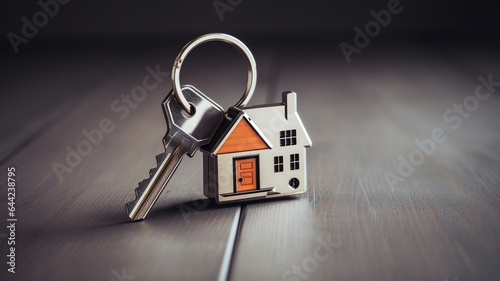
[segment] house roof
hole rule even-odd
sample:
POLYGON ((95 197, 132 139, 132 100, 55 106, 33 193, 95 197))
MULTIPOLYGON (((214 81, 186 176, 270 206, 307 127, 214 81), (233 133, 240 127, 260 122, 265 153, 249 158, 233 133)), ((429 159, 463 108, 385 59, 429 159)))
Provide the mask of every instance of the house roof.
POLYGON ((228 132, 213 153, 218 154, 264 149, 269 149, 273 146, 256 125, 243 111, 236 119, 228 132))
POLYGON ((296 95, 294 92, 283 92, 283 102, 278 104, 272 104, 241 108, 231 107, 228 111, 226 118, 216 134, 213 141, 208 145, 201 148, 205 151, 214 154, 221 154, 273 148, 273 143, 279 147, 280 145, 280 131, 293 129, 297 131, 297 145, 301 145, 309 148, 312 144, 310 139, 297 112, 296 95))

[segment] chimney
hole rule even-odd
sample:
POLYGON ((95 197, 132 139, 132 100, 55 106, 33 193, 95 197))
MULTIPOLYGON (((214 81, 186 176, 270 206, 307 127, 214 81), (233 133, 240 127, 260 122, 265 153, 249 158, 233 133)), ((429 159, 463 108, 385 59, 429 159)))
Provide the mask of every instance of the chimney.
POLYGON ((282 93, 282 101, 284 105, 285 103, 285 118, 288 120, 296 111, 297 113, 297 104, 296 93, 291 91, 287 91, 282 93))

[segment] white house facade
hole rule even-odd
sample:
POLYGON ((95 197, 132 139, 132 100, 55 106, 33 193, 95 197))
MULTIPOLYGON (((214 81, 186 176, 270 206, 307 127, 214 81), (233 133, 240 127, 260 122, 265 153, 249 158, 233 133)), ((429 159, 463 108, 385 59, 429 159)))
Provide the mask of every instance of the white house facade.
POLYGON ((313 145, 297 112, 297 101, 295 92, 284 92, 283 97, 283 102, 279 104, 249 107, 243 108, 232 113, 232 120, 222 127, 217 139, 209 150, 204 152, 204 192, 207 197, 214 198, 218 203, 267 198, 304 193, 307 189, 306 148, 313 145))

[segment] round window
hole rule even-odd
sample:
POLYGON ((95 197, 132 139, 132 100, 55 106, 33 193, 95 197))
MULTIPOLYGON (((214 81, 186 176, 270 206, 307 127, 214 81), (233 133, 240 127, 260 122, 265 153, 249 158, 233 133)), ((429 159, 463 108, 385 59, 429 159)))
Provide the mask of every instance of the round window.
POLYGON ((299 180, 296 178, 292 178, 291 180, 290 178, 289 184, 290 188, 295 189, 299 187, 299 180))

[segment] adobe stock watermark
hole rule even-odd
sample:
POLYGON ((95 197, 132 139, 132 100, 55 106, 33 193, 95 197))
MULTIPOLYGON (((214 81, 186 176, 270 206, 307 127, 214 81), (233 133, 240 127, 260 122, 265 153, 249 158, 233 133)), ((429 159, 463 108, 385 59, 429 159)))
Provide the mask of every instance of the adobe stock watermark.
POLYGON ((236 7, 240 5, 243 1, 244 0, 214 0, 212 3, 213 6, 221 22, 223 22, 225 18, 224 17, 224 13, 229 12, 233 12, 236 7))
POLYGON ((305 257, 301 264, 291 266, 290 270, 285 271, 281 276, 283 281, 294 281, 307 280, 310 274, 317 270, 320 263, 325 262, 329 258, 336 248, 340 248, 340 243, 333 242, 331 239, 330 233, 325 241, 320 237, 317 238, 317 242, 318 244, 315 249, 312 256, 305 257))
MULTIPOLYGON (((397 173, 386 171, 384 175, 389 186, 394 190, 394 186, 398 183, 402 183, 415 172, 415 168, 423 164, 426 158, 435 153, 437 144, 442 144, 446 142, 448 137, 444 129, 438 127, 432 130, 430 137, 422 140, 417 139, 413 140, 417 148, 409 153, 407 159, 401 155, 398 156, 399 163, 397 173)), ((444 112, 443 117, 444 122, 450 125, 452 130, 458 130, 462 125, 464 119, 468 119, 473 112, 477 111, 480 106, 481 102, 485 102, 495 91, 495 88, 500 87, 500 81, 493 81, 493 74, 489 74, 487 79, 480 75, 477 78, 479 82, 476 87, 474 95, 470 95, 464 98, 462 102, 458 104, 456 103, 444 112)))
MULTIPOLYGON (((371 10, 370 13, 374 20, 367 22, 364 27, 364 30, 357 26, 353 28, 355 32, 353 39, 353 44, 349 44, 344 41, 339 44, 339 46, 348 64, 352 61, 351 57, 354 53, 359 55, 364 48, 368 47, 372 39, 378 36, 383 28, 387 27, 390 23, 393 15, 400 14, 404 9, 403 5, 401 4, 399 0, 389 0, 387 4, 387 8, 379 11, 371 10)), ((411 2, 413 0, 407 0, 411 2)))
POLYGON ((20 35, 13 32, 8 32, 7 36, 15 53, 18 54, 19 52, 19 46, 22 44, 28 44, 30 39, 34 38, 39 32, 39 28, 43 28, 47 25, 49 21, 49 17, 52 18, 58 14, 60 9, 60 5, 64 5, 68 4, 71 0, 39 0, 37 3, 41 9, 36 12, 32 15, 31 20, 26 17, 22 17, 21 20, 23 22, 23 26, 21 28, 20 35))
MULTIPOLYGON (((89 156, 93 151, 93 149, 102 143, 106 135, 111 133, 115 130, 116 125, 112 118, 105 117, 98 122, 97 127, 89 130, 85 129, 81 131, 83 138, 74 146, 67 145, 65 148, 67 152, 66 156, 63 162, 53 161, 51 165, 57 177, 61 181, 64 174, 72 172, 72 170, 80 165, 85 157, 89 156)), ((169 76, 169 72, 162 72, 158 63, 155 70, 148 66, 144 67, 147 73, 142 80, 142 84, 136 86, 132 88, 130 94, 122 93, 120 97, 113 100, 110 106, 111 112, 115 114, 115 118, 117 118, 121 121, 125 120, 130 115, 131 111, 135 109, 148 97, 149 93, 155 89, 169 76)))
POLYGON ((136 276, 132 275, 126 273, 124 266, 121 270, 121 273, 114 269, 112 269, 110 273, 114 276, 109 280, 111 281, 128 281, 135 280, 136 276))

